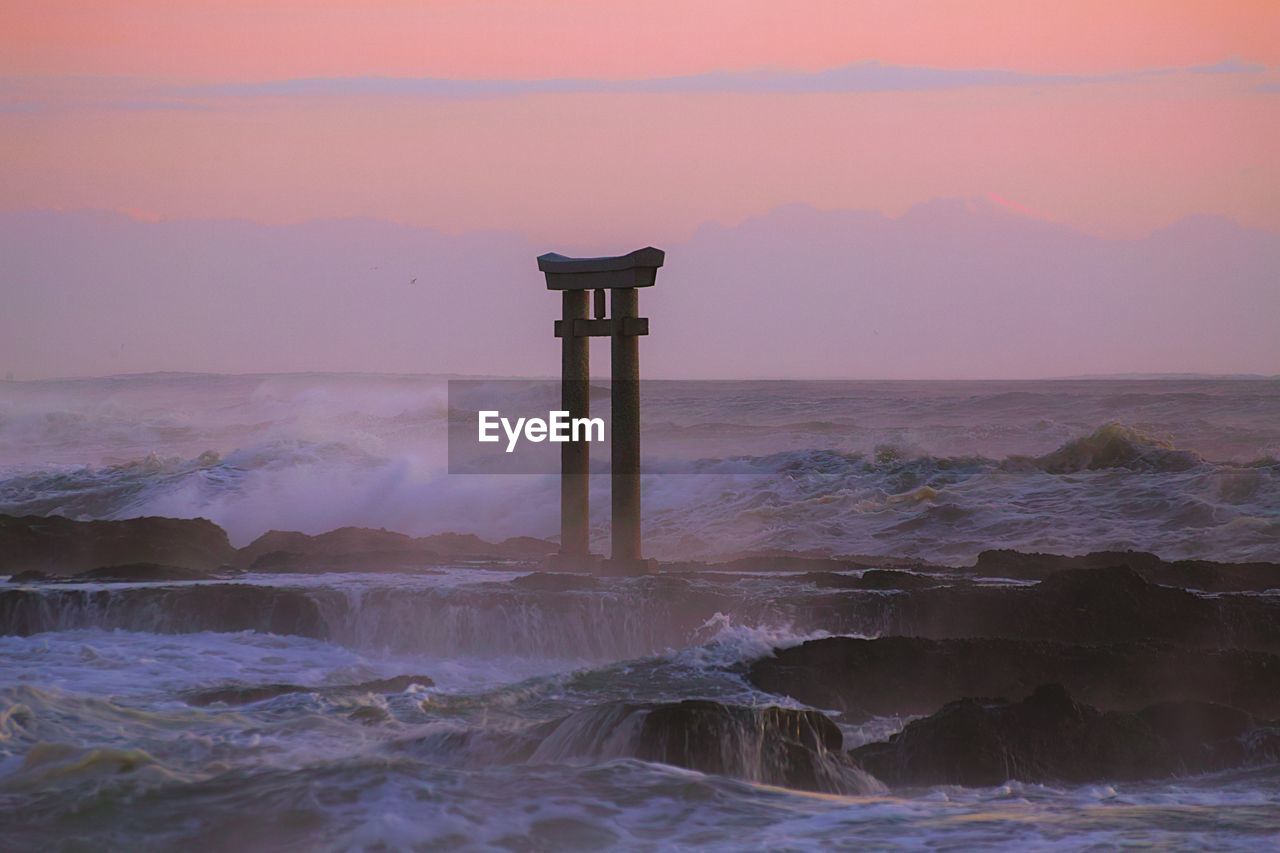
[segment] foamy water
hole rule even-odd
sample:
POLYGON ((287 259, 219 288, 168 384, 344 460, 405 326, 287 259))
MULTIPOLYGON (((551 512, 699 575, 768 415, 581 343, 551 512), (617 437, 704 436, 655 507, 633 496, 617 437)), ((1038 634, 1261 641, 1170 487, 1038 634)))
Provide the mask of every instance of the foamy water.
MULTIPOLYGON (((653 556, 699 558, 764 548, 921 557, 944 562, 967 562, 983 548, 1003 547, 1072 553, 1101 549, 1146 548, 1169 558, 1280 559, 1280 380, 1112 381, 1042 382, 659 382, 644 386, 646 466, 655 472, 644 478, 646 543, 653 556)), ((447 389, 439 378, 323 375, 240 377, 160 375, 112 379, 0 384, 0 511, 96 518, 158 515, 211 517, 241 545, 271 528, 320 532, 344 525, 383 527, 412 534, 458 531, 496 538, 518 535, 552 537, 558 529, 555 477, 446 475, 447 389)), ((596 546, 607 548, 608 476, 599 476, 592 487, 596 546)))
MULTIPOLYGON (((1269 767, 1164 782, 1063 788, 1013 783, 984 790, 946 787, 889 794, 871 780, 851 780, 844 795, 803 793, 636 760, 632 704, 709 698, 746 706, 797 703, 758 691, 744 679, 745 664, 774 648, 833 634, 878 635, 888 597, 867 591, 835 617, 819 589, 768 575, 612 579, 544 588, 514 572, 450 569, 420 574, 247 575, 225 583, 33 585, 8 614, 30 636, 0 636, 0 833, 5 848, 361 849, 375 847, 819 849, 837 845, 1031 849, 1134 845, 1270 849, 1280 842, 1280 769, 1269 767), (191 692, 231 684, 278 684, 307 688, 239 707, 190 705, 191 692), (386 695, 329 689, 395 675, 427 675, 435 684, 386 695), (270 623, 244 601, 286 602, 270 623)), ((1280 560, 1280 382, 1079 382, 1047 383, 672 383, 646 387, 646 449, 665 473, 645 475, 646 542, 655 556, 701 558, 766 548, 912 556, 964 563, 986 547, 1074 552, 1133 546, 1171 557, 1280 560)), ((150 514, 212 517, 241 545, 270 528, 317 532, 352 523, 404 531, 554 536, 558 509, 553 477, 445 475, 446 388, 440 378, 331 376, 150 377, 0 385, 0 511, 111 519, 150 514)), ((883 718, 843 728, 846 749, 893 733, 905 720, 883 718)), ((606 546, 607 477, 596 486, 596 546, 606 546)))
MULTIPOLYGON (((1061 788, 1013 783, 983 790, 946 787, 890 794, 869 779, 859 793, 836 796, 793 791, 636 760, 627 709, 635 703, 700 698, 751 706, 795 702, 755 690, 743 677, 744 664, 775 647, 826 634, 803 608, 782 608, 779 582, 769 577, 692 581, 673 590, 660 579, 616 579, 582 590, 521 589, 512 573, 451 570, 432 576, 248 577, 237 582, 308 597, 320 606, 328 639, 252 631, 186 631, 143 594, 172 585, 75 586, 69 589, 112 596, 113 606, 80 612, 78 625, 0 641, 0 812, 7 816, 6 847, 33 849, 64 846, 235 849, 491 846, 757 849, 762 846, 825 847, 837 844, 1031 848, 1126 844, 1264 848, 1280 839, 1280 771, 1273 767, 1165 782, 1061 788), (282 683, 314 688, 236 707, 189 705, 190 691, 233 683, 282 683), (329 693, 329 686, 418 672, 437 682, 392 695, 329 693), (522 644, 574 610, 583 635, 606 639, 528 646, 522 644), (615 605, 657 617, 646 634, 620 627, 615 605), (478 631, 440 634, 422 628, 463 611, 478 631), (411 598, 412 613, 391 602, 411 598)), ((879 719, 845 730, 845 748, 886 736, 904 721, 879 719)), ((822 593, 789 583, 792 601, 822 593)), ((30 587, 39 595, 65 595, 69 587, 30 587)))

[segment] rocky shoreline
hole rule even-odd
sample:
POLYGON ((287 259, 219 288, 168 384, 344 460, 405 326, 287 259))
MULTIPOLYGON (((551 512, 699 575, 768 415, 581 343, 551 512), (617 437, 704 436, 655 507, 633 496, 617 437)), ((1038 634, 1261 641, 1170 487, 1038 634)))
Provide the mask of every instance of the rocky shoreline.
POLYGON ((917 787, 937 785, 992 786, 1011 780, 1035 783, 1081 784, 1102 781, 1136 781, 1206 773, 1280 761, 1280 721, 1260 722, 1238 709, 1205 702, 1162 702, 1134 712, 1104 711, 1075 701, 1061 685, 1042 685, 1021 701, 968 698, 949 703, 932 715, 910 723, 886 742, 863 745, 849 753, 855 763, 888 785, 917 787))
MULTIPOLYGON (((400 571, 442 566, 531 564, 540 567, 557 546, 550 540, 519 536, 493 543, 471 534, 446 533, 417 537, 383 529, 345 527, 319 534, 272 530, 240 548, 233 547, 225 531, 209 520, 149 517, 107 521, 80 521, 57 516, 16 516, 0 514, 0 575, 32 574, 30 579, 58 579, 98 572, 83 579, 111 579, 106 569, 123 566, 150 565, 223 577, 238 572, 400 571)), ((982 579, 1040 581, 1067 570, 1123 567, 1152 584, 1210 593, 1280 590, 1280 562, 1228 563, 1204 560, 1165 560, 1151 553, 1135 551, 1100 551, 1076 556, 991 550, 981 552, 972 566, 949 566, 911 558, 762 551, 733 555, 714 561, 663 561, 665 573, 706 572, 726 573, 789 572, 825 588, 905 590, 957 585, 982 579), (858 571, 857 577, 840 573, 858 571)))
MULTIPOLYGON (((806 554, 737 554, 718 563, 665 563, 663 575, 614 581, 537 571, 555 543, 526 537, 493 543, 458 533, 415 538, 383 530, 344 528, 319 535, 274 531, 239 549, 210 521, 157 518, 82 522, 53 517, 0 517, 0 572, 11 580, 0 592, 0 636, 84 627, 175 633, 252 631, 330 640, 357 621, 353 607, 398 607, 408 614, 428 614, 433 602, 403 593, 371 593, 356 604, 311 588, 250 582, 245 573, 296 576, 333 572, 440 573, 446 566, 523 570, 519 578, 499 578, 466 601, 515 613, 535 611, 541 626, 573 623, 586 597, 636 622, 617 642, 632 655, 690 635, 722 613, 739 612, 745 620, 786 617, 802 630, 836 635, 781 648, 739 667, 745 683, 796 707, 752 707, 712 700, 597 706, 534 727, 522 734, 525 760, 550 759, 610 743, 622 755, 773 785, 844 794, 937 785, 993 786, 1007 780, 1072 784, 1199 774, 1280 761, 1280 564, 1166 560, 1140 552, 1099 552, 1076 557, 988 550, 971 566, 806 554), (887 740, 849 745, 841 730, 877 718, 901 718, 907 724, 887 740), (764 578, 772 586, 753 599, 741 591, 764 578), (635 601, 616 602, 619 589, 635 601)), ((186 697, 191 706, 239 706, 322 689, 291 683, 211 685, 186 697)), ((397 694, 431 679, 415 675, 327 687, 325 695, 397 694)), ((440 631, 484 630, 458 622, 440 631)))

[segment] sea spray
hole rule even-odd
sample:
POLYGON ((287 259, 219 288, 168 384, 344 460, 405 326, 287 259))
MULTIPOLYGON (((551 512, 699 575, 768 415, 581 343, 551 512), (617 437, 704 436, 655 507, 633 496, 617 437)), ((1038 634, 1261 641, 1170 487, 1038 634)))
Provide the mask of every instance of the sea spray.
MULTIPOLYGON (((1280 389, 1265 381, 1136 381, 1024 383, 656 383, 646 391, 644 526, 647 551, 663 559, 702 559, 761 549, 910 556, 959 564, 992 547, 1077 553, 1108 548, 1139 548, 1174 557, 1243 560, 1280 556, 1280 389)), ((12 384, 0 413, 0 511, 90 518, 160 515, 212 518, 241 546, 269 529, 319 532, 348 525, 386 528, 416 535, 459 530, 498 540, 514 535, 553 536, 558 527, 555 476, 447 476, 445 448, 447 405, 439 377, 254 376, 248 377, 174 376, 12 384)), ((609 477, 602 474, 593 484, 593 548, 608 552, 609 477)))

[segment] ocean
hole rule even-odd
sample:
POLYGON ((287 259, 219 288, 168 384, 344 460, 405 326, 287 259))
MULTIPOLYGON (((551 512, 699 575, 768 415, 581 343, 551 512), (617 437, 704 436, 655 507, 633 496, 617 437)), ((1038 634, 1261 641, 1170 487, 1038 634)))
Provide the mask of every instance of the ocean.
MULTIPOLYGON (((630 728, 606 726, 602 710, 700 698, 753 707, 801 704, 758 688, 744 675, 750 661, 816 637, 881 635, 886 592, 866 592, 861 608, 832 616, 828 590, 778 571, 548 581, 524 568, 460 565, 413 571, 244 574, 207 582, 18 584, 0 613, 0 846, 9 849, 806 849, 834 847, 1043 849, 1133 846, 1272 849, 1280 840, 1280 767, 1270 765, 1156 782, 891 790, 867 776, 836 793, 814 793, 640 760, 630 728), (194 693, 227 684, 291 684, 302 688, 245 704, 193 704, 194 693), (238 609, 242 600, 308 608, 316 617, 289 631, 238 609), (338 689, 374 679, 421 674, 424 682, 393 691, 338 689), (195 626, 181 616, 193 600, 210 615, 195 626)), ((1068 554, 1135 548, 1170 559, 1280 561, 1280 380, 1091 379, 1014 382, 656 382, 645 385, 645 552, 663 560, 713 560, 779 552, 970 565, 982 550, 1001 548, 1068 554)), ((491 476, 447 473, 448 388, 445 376, 303 375, 157 375, 0 383, 0 513, 114 520, 149 515, 211 518, 241 547, 271 529, 319 533, 347 525, 411 533, 471 532, 487 539, 558 534, 557 478, 550 474, 491 476)), ((840 721, 845 749, 885 738, 907 720, 840 721)), ((593 546, 607 550, 608 476, 593 484, 593 546)))

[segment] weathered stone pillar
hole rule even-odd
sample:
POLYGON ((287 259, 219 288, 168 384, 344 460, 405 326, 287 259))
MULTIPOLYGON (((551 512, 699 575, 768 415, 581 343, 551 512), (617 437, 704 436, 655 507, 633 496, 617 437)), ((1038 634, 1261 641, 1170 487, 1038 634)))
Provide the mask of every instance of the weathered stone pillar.
POLYGON ((611 337, 612 557, 604 562, 589 553, 589 443, 564 443, 561 458, 561 548, 551 563, 554 568, 603 571, 610 573, 638 573, 656 570, 656 562, 642 559, 641 532, 639 336, 648 335, 648 321, 638 313, 638 288, 652 286, 666 255, 652 246, 623 256, 600 258, 570 258, 552 253, 538 257, 539 269, 545 273, 548 289, 562 291, 563 307, 562 319, 556 322, 556 335, 562 338, 562 407, 572 419, 589 417, 589 337, 611 337), (610 290, 612 316, 606 319, 603 290, 610 290), (591 291, 595 291, 595 318, 590 318, 591 291))
MULTIPOLYGON (((589 469, 590 444, 584 441, 561 444, 561 541, 560 554, 567 559, 586 558, 589 552, 589 469)), ((562 371, 561 408, 569 413, 569 418, 585 418, 589 416, 589 338, 566 333, 562 338, 562 371)), ((590 295, 587 290, 566 290, 562 292, 564 326, 572 326, 574 320, 588 318, 590 295)))
POLYGON ((638 317, 638 291, 634 288, 620 288, 612 290, 611 383, 611 418, 612 560, 621 567, 623 563, 639 561, 641 557, 641 525, 640 440, 639 335, 626 333, 626 319, 638 317))

